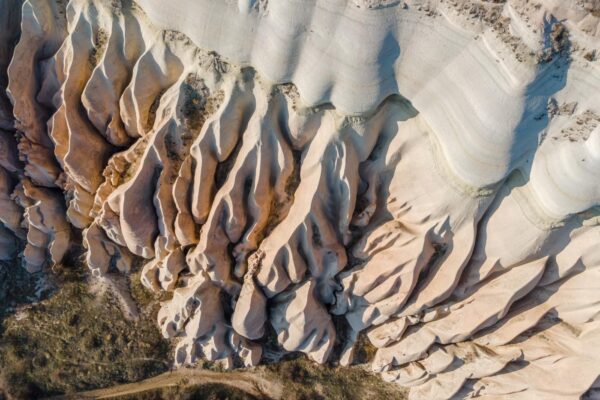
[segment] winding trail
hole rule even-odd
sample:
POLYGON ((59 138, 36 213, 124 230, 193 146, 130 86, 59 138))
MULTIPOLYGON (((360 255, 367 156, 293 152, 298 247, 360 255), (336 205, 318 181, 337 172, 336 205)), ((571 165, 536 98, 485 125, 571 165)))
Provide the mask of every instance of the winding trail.
POLYGON ((210 384, 221 384, 241 390, 250 395, 266 399, 280 399, 282 395, 282 387, 279 383, 273 382, 261 376, 261 372, 219 372, 197 369, 180 369, 169 372, 135 383, 118 385, 111 387, 50 398, 55 400, 84 399, 107 399, 136 394, 142 392, 181 385, 188 386, 210 384))

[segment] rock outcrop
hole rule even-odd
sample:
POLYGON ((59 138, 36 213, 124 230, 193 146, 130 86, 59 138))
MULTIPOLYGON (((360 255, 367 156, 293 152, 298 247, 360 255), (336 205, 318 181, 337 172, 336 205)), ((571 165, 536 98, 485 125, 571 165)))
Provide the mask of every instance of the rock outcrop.
POLYGON ((0 260, 18 259, 32 273, 60 261, 78 239, 86 249, 85 259, 94 277, 102 280, 139 269, 147 290, 169 292, 156 321, 165 337, 177 340, 175 363, 182 366, 204 358, 232 367, 259 364, 272 334, 284 352, 303 352, 316 362, 352 363, 363 336, 377 349, 370 366, 386 379, 411 388, 410 399, 487 398, 577 398, 600 387, 600 123, 600 5, 597 1, 361 0, 218 1, 206 0, 0 0, 0 260))

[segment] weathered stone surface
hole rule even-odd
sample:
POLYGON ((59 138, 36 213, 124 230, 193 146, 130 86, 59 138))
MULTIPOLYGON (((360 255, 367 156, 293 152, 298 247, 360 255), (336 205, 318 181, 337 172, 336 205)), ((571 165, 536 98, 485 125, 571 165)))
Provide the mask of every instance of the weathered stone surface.
POLYGON ((93 276, 104 279, 141 268, 141 280, 149 290, 172 293, 161 306, 157 321, 163 336, 179 341, 174 355, 176 365, 192 364, 202 357, 230 367, 257 365, 275 340, 283 352, 303 352, 317 362, 352 363, 362 333, 377 349, 371 366, 386 379, 411 388, 411 399, 439 399, 478 396, 522 398, 577 398, 595 384, 600 373, 600 297, 600 64, 600 13, 594 2, 546 0, 471 1, 329 0, 250 1, 174 0, 103 1, 91 0, 0 0, 0 260, 20 259, 30 272, 61 262, 74 240, 81 238, 93 276))

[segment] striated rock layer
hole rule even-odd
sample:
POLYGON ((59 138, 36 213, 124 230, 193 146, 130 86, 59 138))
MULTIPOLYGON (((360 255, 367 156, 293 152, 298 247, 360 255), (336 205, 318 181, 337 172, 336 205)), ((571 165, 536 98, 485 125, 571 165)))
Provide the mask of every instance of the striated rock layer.
POLYGON ((170 292, 157 317, 163 336, 177 340, 176 365, 191 364, 201 358, 221 361, 226 367, 255 365, 269 357, 266 346, 272 332, 284 352, 302 352, 315 361, 351 364, 363 336, 378 350, 370 365, 386 379, 411 388, 410 399, 487 398, 572 399, 600 388, 600 66, 600 4, 597 0, 419 1, 372 0, 173 0, 0 0, 0 261, 18 258, 32 272, 61 261, 68 249, 81 239, 89 268, 98 280, 140 269, 147 289, 170 292))

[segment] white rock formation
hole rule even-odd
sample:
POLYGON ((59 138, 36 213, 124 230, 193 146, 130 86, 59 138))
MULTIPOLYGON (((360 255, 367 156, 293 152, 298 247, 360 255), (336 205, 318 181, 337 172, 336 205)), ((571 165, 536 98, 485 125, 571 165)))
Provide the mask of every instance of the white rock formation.
POLYGON ((316 362, 352 363, 361 335, 378 349, 370 365, 386 379, 411 388, 410 399, 489 398, 574 398, 598 395, 600 370, 600 61, 600 3, 596 0, 411 0, 172 0, 0 0, 0 255, 2 260, 21 255, 25 267, 33 271, 60 261, 81 230, 88 265, 96 277, 142 269, 142 282, 150 290, 171 292, 157 319, 164 336, 178 341, 174 362, 187 365, 202 357, 232 366, 257 365, 273 334, 284 351, 305 353, 316 362))

